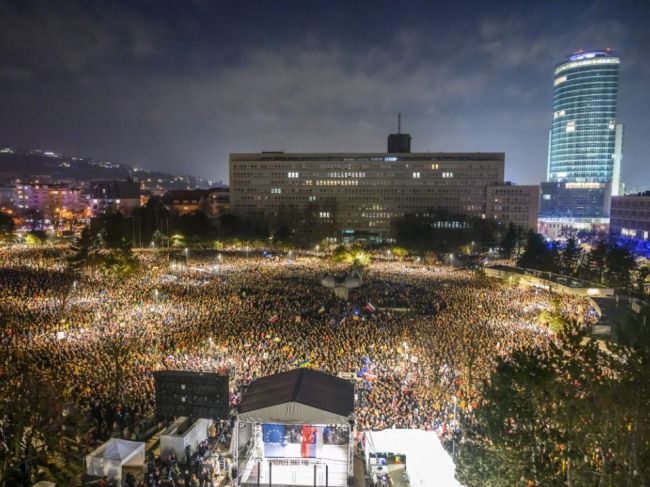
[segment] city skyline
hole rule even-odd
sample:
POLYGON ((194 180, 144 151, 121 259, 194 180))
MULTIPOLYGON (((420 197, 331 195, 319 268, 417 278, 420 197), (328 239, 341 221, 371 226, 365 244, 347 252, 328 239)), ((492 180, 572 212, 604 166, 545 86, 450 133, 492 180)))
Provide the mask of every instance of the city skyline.
POLYGON ((212 179, 228 180, 228 153, 279 149, 294 152, 383 151, 386 133, 396 130, 396 113, 403 113, 403 131, 413 134, 413 152, 497 151, 506 153, 506 179, 523 184, 545 181, 554 65, 565 55, 579 48, 613 47, 625 61, 621 66, 618 118, 626 123, 623 178, 629 192, 650 187, 648 121, 650 70, 644 58, 650 7, 639 3, 595 1, 527 7, 512 3, 436 7, 422 3, 399 5, 399 18, 388 3, 352 6, 336 2, 310 8, 288 2, 281 9, 260 4, 219 8, 208 2, 194 2, 182 10, 146 2, 133 10, 119 2, 106 6, 91 2, 67 2, 59 7, 10 1, 0 4, 1 45, 0 102, 5 108, 0 116, 0 143, 122 162, 136 167, 195 174, 212 179))

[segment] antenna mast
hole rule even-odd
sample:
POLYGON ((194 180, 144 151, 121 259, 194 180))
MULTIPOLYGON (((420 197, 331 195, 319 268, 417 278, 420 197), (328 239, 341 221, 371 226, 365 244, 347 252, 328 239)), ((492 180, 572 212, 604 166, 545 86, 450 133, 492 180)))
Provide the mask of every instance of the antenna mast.
POLYGON ((398 113, 398 129, 397 133, 400 134, 401 132, 401 113, 398 113))

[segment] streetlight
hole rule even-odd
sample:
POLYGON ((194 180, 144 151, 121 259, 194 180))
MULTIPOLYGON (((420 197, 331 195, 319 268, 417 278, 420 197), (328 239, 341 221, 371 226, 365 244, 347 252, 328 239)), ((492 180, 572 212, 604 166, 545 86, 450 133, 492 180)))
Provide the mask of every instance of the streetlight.
POLYGON ((315 252, 318 254, 320 250, 320 245, 316 245, 315 248, 315 252))
POLYGON ((184 250, 186 258, 186 265, 190 264, 189 263, 189 259, 188 252, 189 252, 188 248, 185 248, 184 250))
POLYGON ((247 259, 249 255, 249 247, 248 244, 245 248, 246 254, 247 259))
POLYGON ((156 288, 154 291, 154 294, 155 302, 158 303, 159 292, 156 288))

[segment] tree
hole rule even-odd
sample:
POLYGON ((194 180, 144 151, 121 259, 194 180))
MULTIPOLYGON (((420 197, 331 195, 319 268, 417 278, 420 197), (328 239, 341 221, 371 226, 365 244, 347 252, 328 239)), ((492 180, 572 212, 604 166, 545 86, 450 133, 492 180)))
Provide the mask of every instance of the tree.
POLYGON ((181 215, 179 218, 174 220, 173 225, 174 232, 184 235, 189 240, 202 241, 208 239, 213 232, 212 225, 206 214, 201 211, 197 211, 181 215))
POLYGON ((0 240, 7 240, 11 238, 15 229, 15 224, 12 216, 2 212, 0 212, 0 240))
POLYGON ((47 237, 44 231, 40 230, 32 230, 25 235, 25 243, 29 245, 41 245, 46 242, 47 237))
POLYGON ((611 245, 606 254, 606 269, 605 278, 608 285, 612 287, 629 288, 632 284, 632 277, 633 273, 636 269, 636 263, 634 257, 627 248, 616 245, 611 245))
POLYGON ((500 245, 502 252, 503 257, 509 258, 512 257, 514 250, 518 247, 518 243, 521 238, 521 233, 517 227, 513 223, 509 223, 508 227, 504 237, 501 242, 500 245))
POLYGON ((543 236, 530 229, 527 235, 526 245, 523 254, 518 258, 517 265, 520 267, 545 271, 555 271, 554 255, 549 249, 543 236))
POLYGON ((43 374, 35 373, 18 360, 11 360, 11 367, 0 379, 0 410, 4 413, 0 420, 0 487, 19 485, 32 485, 29 473, 32 465, 47 464, 48 453, 55 449, 64 431, 62 427, 64 421, 63 410, 64 401, 61 393, 64 389, 63 384, 54 384, 43 374))
POLYGON ((649 485, 650 421, 647 411, 650 406, 650 355, 647 348, 610 345, 610 352, 602 351, 596 342, 586 337, 586 330, 575 322, 565 320, 557 337, 544 351, 532 346, 514 352, 512 356, 499 359, 495 374, 483 387, 483 399, 473 415, 463 418, 464 435, 458 449, 457 472, 459 479, 467 486, 528 485, 540 486, 551 485, 581 486, 586 485, 649 485))
POLYGON ((586 261, 586 267, 584 273, 587 278, 602 284, 604 280, 605 273, 607 262, 608 245, 604 239, 600 239, 592 248, 586 261))
POLYGON ((408 254, 408 250, 402 247, 396 246, 394 246, 391 250, 392 255, 399 260, 403 260, 408 254))
POLYGON ((564 248, 561 253, 559 269, 562 274, 572 276, 576 274, 578 266, 581 260, 582 251, 574 238, 569 238, 566 243, 564 248))

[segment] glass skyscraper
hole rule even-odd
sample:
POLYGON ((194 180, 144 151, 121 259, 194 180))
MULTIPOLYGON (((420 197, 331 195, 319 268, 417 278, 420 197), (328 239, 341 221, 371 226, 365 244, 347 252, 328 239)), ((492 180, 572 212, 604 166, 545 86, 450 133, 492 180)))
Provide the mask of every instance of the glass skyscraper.
POLYGON ((607 223, 611 196, 621 193, 621 174, 623 125, 617 122, 617 106, 620 59, 613 51, 607 50, 579 51, 570 55, 554 69, 553 118, 549 138, 547 182, 542 185, 541 217, 559 218, 571 223, 607 223))

